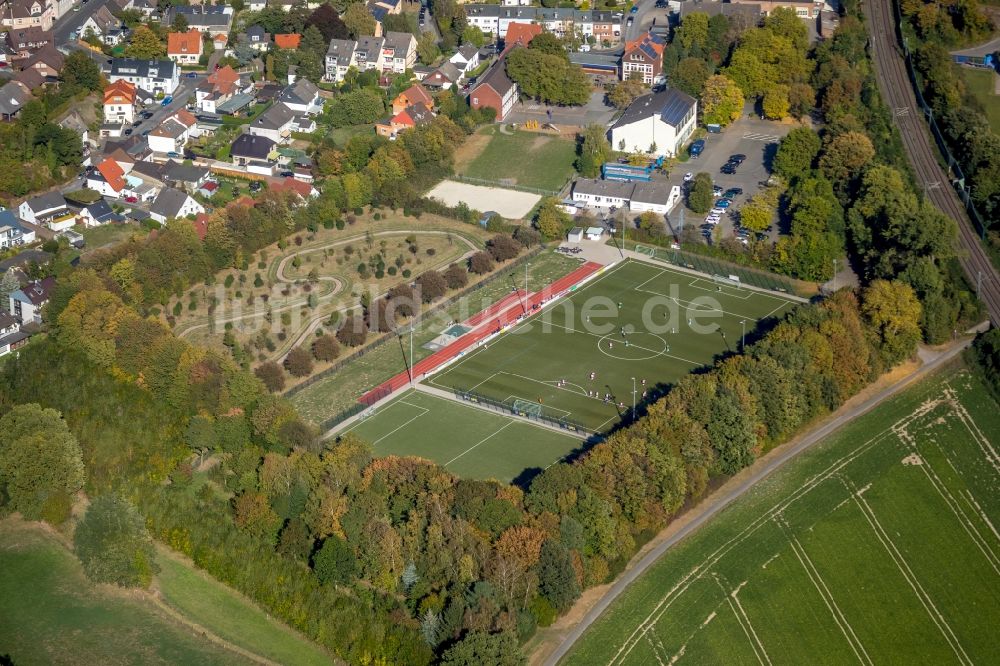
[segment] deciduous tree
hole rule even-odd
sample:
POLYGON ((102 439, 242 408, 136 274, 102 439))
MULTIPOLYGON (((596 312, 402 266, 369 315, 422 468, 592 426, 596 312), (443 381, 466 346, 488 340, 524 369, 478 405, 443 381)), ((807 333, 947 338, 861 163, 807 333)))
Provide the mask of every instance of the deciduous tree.
POLYGON ((713 123, 725 126, 738 118, 742 111, 744 103, 743 93, 733 80, 724 75, 719 74, 709 77, 705 83, 702 99, 703 118, 706 123, 713 123))
POLYGON ((74 550, 81 562, 88 577, 95 582, 115 584, 124 587, 148 587, 158 569, 156 564, 154 547, 143 518, 127 500, 115 494, 108 494, 95 498, 74 532, 74 550))

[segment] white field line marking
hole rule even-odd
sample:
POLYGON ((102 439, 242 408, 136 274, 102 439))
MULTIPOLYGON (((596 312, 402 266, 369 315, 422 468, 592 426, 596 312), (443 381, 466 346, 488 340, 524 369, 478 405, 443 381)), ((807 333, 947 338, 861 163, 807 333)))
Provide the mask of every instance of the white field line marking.
MULTIPOLYGON (((852 496, 878 539, 925 609, 928 615, 938 628, 958 658, 960 663, 969 664, 973 663, 964 650, 945 618, 936 607, 930 597, 924 589, 901 553, 875 515, 871 507, 863 497, 863 493, 868 487, 855 491, 852 496)), ((847 480, 840 477, 848 490, 852 490, 852 484, 847 480)))
POLYGON ((422 410, 421 414, 418 414, 392 430, 371 443, 373 447, 396 432, 410 424, 412 422, 426 415, 430 410, 414 405, 408 405, 422 410))
MULTIPOLYGON (((643 346, 630 343, 629 348, 635 348, 656 355, 664 356, 682 361, 697 367, 705 365, 703 362, 698 362, 668 353, 663 351, 659 351, 643 347, 643 346)), ((561 325, 550 321, 547 325, 562 328, 572 333, 578 333, 598 338, 602 340, 610 334, 601 335, 587 331, 561 325)))
POLYGON ((790 527, 782 515, 774 519, 786 533, 794 553, 830 612, 834 620, 860 662, 864 664, 874 665, 873 662, 851 625, 836 602, 832 594, 815 565, 796 536, 792 532, 790 527))
POLYGON ((480 445, 493 437, 514 423, 512 419, 506 423, 493 433, 484 438, 474 445, 445 463, 444 466, 448 465, 460 458, 480 445))
MULTIPOLYGON (((568 416, 572 413, 570 411, 549 406, 537 402, 516 394, 510 394, 504 399, 504 403, 512 398, 531 404, 537 404, 544 408, 548 409, 552 411, 562 412, 563 416, 568 416)), ((509 375, 544 384, 546 383, 538 380, 534 380, 511 373, 499 373, 502 374, 511 374, 509 375)))
POLYGON ((715 283, 710 282, 702 278, 693 278, 688 284, 689 287, 712 293, 721 293, 728 297, 746 301, 758 294, 748 290, 742 290, 729 286, 723 286, 723 290, 720 292, 715 287, 721 286, 715 283), (701 286, 699 282, 709 285, 709 287, 701 286), (738 293, 731 293, 734 288, 738 293))
MULTIPOLYGON (((704 313, 709 313, 718 312, 733 317, 743 319, 750 321, 761 321, 757 317, 740 313, 734 312, 719 308, 695 305, 693 301, 689 301, 656 291, 641 289, 635 289, 641 293, 652 294, 674 302, 680 306, 693 312, 704 313)), ((779 309, 788 303, 777 306, 775 310, 779 309)))
POLYGON ((775 308, 766 315, 765 315, 760 319, 766 319, 770 317, 776 312, 781 309, 787 306, 790 303, 784 303, 775 308))
POLYGON ((896 425, 910 421, 923 413, 921 408, 913 413, 900 419, 897 423, 885 429, 840 458, 834 461, 821 473, 814 476, 805 482, 801 487, 753 521, 739 533, 723 544, 685 575, 665 594, 642 622, 640 622, 609 662, 613 664, 626 657, 634 645, 648 629, 655 625, 676 598, 685 592, 694 580, 717 563, 721 558, 769 521, 774 514, 783 510, 807 494, 821 483, 832 477, 887 436, 892 434, 892 430, 896 425))
POLYGON ((999 475, 1000 473, 1000 455, 993 447, 990 442, 981 431, 969 413, 961 403, 952 387, 948 384, 945 393, 953 408, 959 418, 969 431, 981 449, 987 461, 999 475))
POLYGON ((723 592, 730 607, 735 615, 737 620, 747 637, 758 660, 762 665, 771 664, 770 660, 746 613, 738 599, 738 591, 746 584, 746 580, 730 592, 728 592, 718 574, 713 573, 712 577, 723 592))
POLYGON ((981 506, 969 490, 965 490, 966 497, 964 499, 976 510, 980 517, 989 528, 999 542, 1000 540, 1000 534, 990 520, 981 506))
MULTIPOLYGON (((925 457, 923 465, 917 465, 923 472, 926 478, 942 499, 956 518, 959 524, 966 532, 977 547, 983 554, 994 571, 1000 576, 1000 562, 997 555, 979 532, 974 523, 964 511, 961 505, 931 466, 930 462, 925 457)), ((915 452, 919 451, 917 444, 906 428, 900 428, 895 432, 901 441, 915 452)))
MULTIPOLYGON (((567 432, 557 431, 529 420, 511 419, 507 415, 501 414, 497 415, 506 420, 511 420, 517 423, 544 430, 550 433, 559 434, 578 441, 582 441, 582 437, 577 437, 567 432)), ((449 398, 430 393, 424 392, 422 394, 445 403, 453 405, 459 405, 467 409, 473 410, 480 413, 484 411, 482 408, 474 406, 458 398, 449 398)), ((565 456, 550 464, 550 465, 563 459, 565 456)))

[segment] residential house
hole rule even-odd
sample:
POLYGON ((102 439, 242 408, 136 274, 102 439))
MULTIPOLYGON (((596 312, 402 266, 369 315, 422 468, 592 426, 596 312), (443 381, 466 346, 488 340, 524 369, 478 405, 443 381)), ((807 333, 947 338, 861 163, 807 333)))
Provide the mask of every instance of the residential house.
MULTIPOLYGON (((0 309, 0 356, 6 355, 27 343, 27 339, 31 336, 26 332, 20 331, 20 324, 15 317, 4 309, 0 309)), ((7 302, 2 305, 6 306, 7 302)))
POLYGON ((230 149, 230 153, 234 165, 245 168, 249 172, 267 175, 273 175, 276 152, 276 142, 266 136, 249 134, 241 134, 233 143, 230 149))
POLYGON ((527 44, 530 38, 544 30, 551 32, 561 38, 576 34, 600 43, 617 41, 622 33, 622 13, 608 10, 590 10, 529 6, 523 0, 520 5, 464 4, 468 23, 511 44, 527 44), (514 33, 509 34, 511 27, 516 26, 536 25, 530 28, 520 27, 514 28, 514 33))
POLYGON ((79 29, 79 34, 84 37, 92 36, 100 39, 103 43, 113 46, 122 41, 121 23, 111 12, 107 5, 102 5, 98 9, 88 16, 79 29))
POLYGON ((662 71, 665 42, 663 38, 648 31, 636 40, 626 43, 621 61, 620 77, 622 81, 629 79, 635 74, 641 77, 642 82, 647 85, 653 85, 662 83, 664 79, 662 71))
POLYGON ((203 52, 202 34, 197 30, 190 30, 186 32, 172 32, 167 34, 167 58, 179 64, 198 64, 203 52))
POLYGON ((82 208, 78 215, 79 219, 85 227, 90 228, 124 220, 120 215, 116 214, 106 200, 102 198, 97 201, 82 208))
POLYGON ((319 114, 322 110, 322 102, 320 98, 318 87, 307 79, 298 79, 283 89, 277 98, 277 102, 286 106, 293 111, 299 114, 319 114))
POLYGON ((411 33, 388 31, 384 36, 382 72, 403 73, 415 65, 417 57, 417 38, 411 33))
POLYGON ((195 90, 197 109, 207 113, 218 113, 217 107, 241 92, 240 75, 228 64, 211 73, 195 90))
POLYGON ((609 132, 609 139, 613 149, 628 152, 638 152, 661 156, 674 157, 678 155, 683 145, 694 131, 698 102, 692 97, 676 89, 668 88, 660 92, 639 97, 630 105, 612 126, 609 132))
POLYGON ((730 0, 731 3, 737 5, 757 5, 762 15, 767 16, 777 8, 784 8, 791 9, 800 18, 810 20, 814 20, 819 17, 824 7, 825 2, 817 2, 813 0, 755 0, 751 3, 750 0, 730 0))
POLYGON ((117 0, 116 3, 121 10, 133 10, 137 12, 144 18, 159 21, 159 9, 156 0, 117 0))
POLYGON ((51 44, 47 44, 32 54, 22 66, 22 72, 31 70, 35 72, 45 79, 55 81, 61 74, 65 59, 62 53, 51 44))
POLYGON ((386 15, 397 14, 401 13, 402 9, 402 0, 369 0, 367 4, 369 11, 380 22, 386 15))
POLYGON ((46 31, 50 30, 57 16, 57 6, 52 0, 7 0, 4 4, 0 4, 0 24, 15 29, 22 29, 32 27, 38 27, 46 31))
POLYGON ((184 109, 179 109, 165 120, 148 135, 147 139, 150 150, 156 153, 175 153, 180 154, 189 139, 192 135, 192 131, 197 122, 196 118, 189 112, 184 109))
POLYGON ((10 62, 26 59, 45 46, 52 44, 52 33, 37 26, 33 26, 25 28, 7 30, 5 34, 0 36, 0 43, 6 44, 10 62))
POLYGON ((375 127, 377 134, 395 140, 399 132, 427 123, 434 118, 434 114, 422 102, 418 102, 387 119, 377 123, 375 127))
POLYGON ((104 119, 105 123, 127 124, 131 125, 135 120, 136 114, 136 89, 135 85, 125 80, 118 80, 107 85, 104 91, 104 119))
POLYGON ((225 4, 194 4, 190 5, 174 5, 166 13, 165 18, 166 24, 172 25, 174 18, 179 15, 184 16, 190 29, 195 29, 212 36, 223 35, 228 36, 232 28, 234 12, 232 6, 225 4))
POLYGON ((249 135, 258 136, 266 137, 276 143, 286 142, 290 137, 296 114, 286 105, 280 102, 273 105, 251 123, 249 127, 249 135))
POLYGON ((420 84, 414 84, 409 88, 398 94, 392 103, 392 112, 394 115, 415 104, 422 103, 426 108, 433 108, 433 100, 428 92, 420 84))
POLYGON ((332 39, 329 45, 325 60, 325 74, 324 78, 329 81, 339 82, 343 80, 349 68, 352 66, 353 62, 355 44, 354 40, 332 39))
POLYGON ((496 121, 502 121, 517 102, 519 97, 518 87, 507 75, 505 69, 505 57, 501 56, 479 79, 470 94, 470 106, 475 109, 492 108, 496 111, 496 121))
POLYGON ((244 33, 237 36, 238 42, 247 44, 253 50, 258 53, 266 52, 270 49, 271 43, 271 35, 261 26, 256 24, 247 28, 244 33))
POLYGON ((35 234, 34 230, 26 226, 17 219, 13 212, 5 209, 0 209, 0 249, 6 249, 32 243, 35 241, 35 234))
POLYGON ((298 33, 287 33, 283 34, 274 34, 274 43, 277 48, 281 49, 294 50, 298 49, 301 41, 301 35, 298 33))
POLYGON ((286 177, 280 181, 269 184, 269 189, 280 192, 287 191, 295 192, 304 202, 311 198, 315 198, 319 196, 319 191, 314 187, 308 183, 292 177, 286 177))
POLYGON ((572 196, 573 201, 586 206, 597 207, 607 207, 626 208, 634 190, 634 183, 628 181, 614 180, 582 179, 576 179, 573 185, 572 196))
POLYGON ((211 37, 215 51, 225 51, 227 47, 228 43, 228 34, 217 34, 211 36, 211 37))
POLYGON ((31 98, 30 89, 22 83, 17 81, 11 81, 0 87, 0 120, 7 121, 12 121, 31 98))
POLYGON ((34 91, 41 87, 48 82, 48 79, 36 69, 28 68, 16 73, 13 80, 18 82, 25 86, 29 90, 34 91))
POLYGON ((163 225, 169 219, 181 218, 206 212, 204 207, 189 195, 181 190, 170 188, 164 188, 155 199, 149 210, 150 217, 163 225))
POLYGON ((127 58, 113 58, 108 77, 109 82, 124 80, 134 84, 139 88, 153 94, 161 93, 166 96, 172 94, 178 86, 180 74, 178 65, 169 60, 142 60, 127 58))
MULTIPOLYGON (((89 129, 88 125, 77 110, 73 109, 55 124, 64 129, 68 129, 73 131, 80 135, 83 148, 87 148, 90 144, 89 137, 89 129)), ((83 164, 85 165, 89 164, 89 157, 85 157, 83 164)))
POLYGON ((41 310, 48 302, 56 282, 55 278, 50 276, 40 281, 32 282, 13 292, 9 296, 9 313, 14 316, 22 326, 31 323, 41 323, 41 310))
POLYGON ((364 36, 357 41, 354 50, 354 66, 360 71, 374 70, 381 72, 385 70, 384 49, 385 38, 375 36, 364 36))
POLYGON ((113 159, 109 157, 101 161, 87 177, 87 187, 98 192, 103 196, 122 197, 127 185, 125 178, 125 173, 121 166, 113 159))
POLYGON ((211 198, 216 194, 219 188, 219 184, 214 181, 206 181, 196 189, 196 193, 205 198, 211 198))
POLYGON ((165 182, 174 187, 190 193, 193 193, 208 182, 210 172, 208 168, 180 163, 172 161, 166 165, 164 172, 165 182))
POLYGON ((461 46, 458 50, 448 61, 453 64, 466 76, 480 65, 480 61, 479 50, 473 45, 468 43, 461 46))
POLYGON ((541 25, 533 23, 511 22, 508 27, 502 38, 504 41, 504 54, 516 46, 528 46, 534 37, 542 33, 544 28, 541 25))
POLYGON ((71 221, 73 217, 70 213, 66 200, 59 191, 52 191, 27 199, 18 206, 18 215, 22 220, 35 224, 48 226, 57 231, 62 229, 55 229, 52 225, 63 225, 68 214, 71 221))
POLYGON ((463 77, 463 72, 453 62, 445 62, 440 67, 424 78, 421 82, 423 86, 438 90, 446 90, 458 85, 463 77))

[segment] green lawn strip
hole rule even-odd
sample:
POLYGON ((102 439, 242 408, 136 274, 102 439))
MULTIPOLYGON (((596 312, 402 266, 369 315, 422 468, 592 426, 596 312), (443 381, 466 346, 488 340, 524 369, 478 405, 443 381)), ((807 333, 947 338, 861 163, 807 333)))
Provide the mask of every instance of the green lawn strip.
POLYGON ((271 618, 255 605, 224 585, 180 559, 177 555, 165 552, 161 549, 156 557, 161 569, 155 580, 166 603, 178 611, 185 617, 232 643, 276 662, 288 665, 328 664, 332 659, 322 649, 271 618))
POLYGON ((759 318, 776 315, 793 306, 789 301, 761 293, 727 287, 721 291, 709 280, 639 262, 624 262, 571 293, 569 297, 487 345, 472 352, 430 379, 429 383, 443 389, 474 391, 496 400, 509 401, 515 398, 541 403, 546 416, 573 420, 594 431, 605 431, 631 410, 634 385, 636 402, 641 404, 645 390, 648 400, 688 373, 711 363, 717 355, 738 349, 743 331, 751 334, 759 318), (708 318, 688 311, 689 304, 700 309, 722 307, 717 317, 708 318), (713 332, 697 332, 699 323, 719 327, 713 332), (621 303, 621 311, 609 317, 598 316, 621 303), (679 299, 681 307, 667 318, 673 298, 679 299), (610 404, 603 399, 608 392, 614 397, 610 404), (589 314, 593 306, 594 320, 585 321, 589 314), (634 331, 624 338, 621 329, 634 331))
MULTIPOLYGON (((342 369, 292 396, 290 400, 304 418, 318 424, 352 406, 364 392, 406 369, 399 345, 391 343, 374 348, 342 369)), ((523 288, 523 268, 509 279, 497 279, 448 307, 441 313, 421 320, 414 333, 413 363, 434 352, 422 346, 437 337, 452 320, 463 321, 511 293, 514 281, 523 288)), ((528 289, 535 291, 577 268, 580 263, 555 252, 547 251, 539 255, 528 264, 528 289)), ((407 338, 405 354, 409 354, 407 338)))
POLYGON ((510 481, 527 469, 543 469, 567 455, 581 445, 580 439, 466 404, 416 391, 407 391, 349 430, 373 445, 376 455, 416 456, 433 460, 460 477, 510 481))
POLYGON ((85 246, 84 253, 90 252, 100 248, 126 240, 133 234, 142 234, 146 233, 134 224, 107 224, 95 227, 82 229, 80 232, 84 237, 85 241, 85 246))
POLYGON ((980 103, 992 129, 995 134, 1000 134, 1000 97, 994 93, 996 73, 990 69, 976 69, 965 67, 960 67, 961 75, 965 80, 970 91, 980 103))
POLYGON ((0 524, 0 654, 8 654, 15 664, 245 664, 247 659, 212 643, 168 618, 151 602, 113 588, 97 588, 86 579, 78 562, 59 542, 38 527, 9 521, 0 524))
POLYGON ((683 656, 694 663, 757 662, 757 651, 763 649, 772 663, 845 663, 859 660, 859 652, 875 663, 953 663, 959 646, 973 663, 997 661, 999 651, 988 627, 1000 621, 1000 584, 993 565, 1000 546, 988 527, 1000 518, 993 496, 1000 477, 959 417, 963 405, 983 433, 997 433, 997 408, 969 372, 953 367, 918 384, 855 421, 758 484, 702 528, 670 550, 628 588, 576 644, 564 663, 589 664, 646 663, 654 653, 666 664, 683 648, 683 656), (922 464, 913 464, 911 444, 891 428, 902 425, 913 438, 922 464), (946 399, 944 390, 951 387, 962 403, 956 407, 946 399), (916 415, 931 400, 942 401, 935 409, 916 415), (733 634, 729 617, 739 621, 733 634))
POLYGON ((515 179, 517 185, 549 190, 559 190, 573 174, 576 147, 574 142, 564 138, 530 132, 516 132, 510 135, 497 132, 483 151, 467 166, 462 175, 487 180, 515 179))

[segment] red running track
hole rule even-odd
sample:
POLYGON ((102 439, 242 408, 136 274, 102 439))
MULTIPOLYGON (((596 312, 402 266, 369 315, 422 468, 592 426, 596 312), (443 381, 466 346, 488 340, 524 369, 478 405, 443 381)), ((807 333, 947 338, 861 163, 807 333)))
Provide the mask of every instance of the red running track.
MULTIPOLYGON (((524 316, 524 303, 518 298, 504 310, 495 315, 475 316, 470 321, 479 317, 478 321, 482 323, 477 329, 465 334, 447 346, 416 363, 413 368, 414 380, 421 378, 456 357, 505 326, 516 321, 524 316)), ((530 312, 538 312, 534 308, 545 302, 561 296, 572 287, 604 267, 594 262, 587 262, 579 268, 528 297, 526 306, 530 312)), ((409 382, 408 372, 404 371, 364 394, 358 401, 364 404, 371 405, 395 391, 406 386, 409 382)), ((482 311, 481 315, 494 310, 495 306, 482 311)))
POLYGON ((469 318, 464 324, 471 328, 475 328, 490 318, 495 316, 508 308, 516 302, 520 302, 524 299, 525 293, 523 289, 509 294, 499 301, 469 318))

